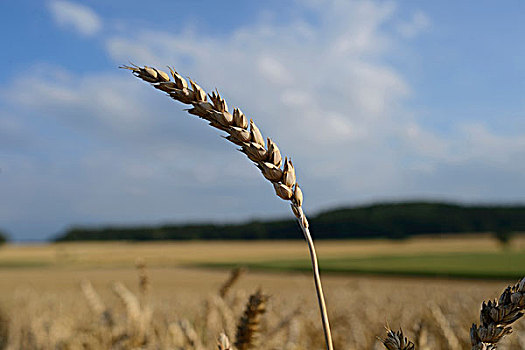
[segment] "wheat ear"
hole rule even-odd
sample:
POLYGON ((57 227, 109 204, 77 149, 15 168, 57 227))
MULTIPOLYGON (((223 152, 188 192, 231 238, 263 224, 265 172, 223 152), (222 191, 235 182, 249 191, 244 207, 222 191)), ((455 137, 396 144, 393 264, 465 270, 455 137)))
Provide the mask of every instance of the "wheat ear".
POLYGON ((165 92, 172 98, 183 103, 192 105, 188 112, 205 120, 212 126, 227 133, 226 139, 239 146, 241 151, 260 169, 264 177, 273 184, 275 192, 280 198, 290 201, 291 208, 298 221, 308 245, 313 271, 327 349, 333 350, 331 334, 324 298, 315 248, 309 229, 308 221, 302 209, 303 197, 302 191, 296 181, 295 170, 291 160, 287 158, 283 161, 280 151, 276 144, 269 138, 265 141, 260 131, 253 121, 247 119, 240 109, 236 108, 230 113, 226 102, 217 91, 208 94, 190 78, 189 83, 179 74, 168 66, 173 80, 170 80, 170 76, 164 72, 148 66, 140 67, 133 65, 119 67, 132 71, 135 76, 151 84, 157 89, 165 92), (207 102, 209 97, 212 102, 207 102))
POLYGON ((90 308, 95 314, 99 316, 103 323, 111 327, 114 325, 113 317, 111 311, 107 308, 99 295, 94 288, 91 282, 87 280, 81 281, 81 288, 90 308))
POLYGON ((245 310, 238 323, 236 336, 235 347, 240 350, 247 350, 253 348, 255 345, 256 338, 259 331, 259 325, 261 316, 266 312, 266 302, 268 297, 259 290, 257 292, 251 295, 247 304, 245 310))
POLYGON ((141 307, 145 309, 149 307, 149 292, 151 287, 150 283, 150 279, 146 268, 146 264, 144 259, 140 257, 136 259, 135 264, 137 270, 140 301, 141 307))
POLYGON ((401 330, 395 332, 387 328, 387 335, 385 339, 381 339, 386 349, 391 350, 415 350, 415 345, 411 341, 406 338, 401 330))
POLYGON ((235 268, 230 271, 230 274, 228 279, 224 282, 219 291, 219 293, 220 297, 224 299, 232 287, 238 280, 245 271, 245 269, 241 268, 235 268))
POLYGON ((220 333, 220 334, 217 341, 218 350, 232 350, 229 339, 227 335, 223 333, 220 333))
POLYGON ((200 350, 204 349, 204 348, 195 329, 190 322, 186 319, 183 319, 179 321, 179 326, 185 338, 187 343, 194 349, 196 350, 200 350))
POLYGON ((432 314, 446 341, 450 350, 461 350, 461 345, 454 331, 453 327, 450 322, 444 314, 439 306, 431 302, 430 309, 432 314))
POLYGON ((473 324, 470 331, 472 350, 489 350, 496 349, 497 343, 506 335, 511 333, 512 329, 510 325, 524 315, 525 303, 525 277, 513 286, 507 287, 498 299, 482 303, 480 314, 480 325, 473 324))
POLYGON ((415 336, 415 347, 419 350, 429 350, 428 343, 428 330, 427 326, 423 320, 420 320, 416 325, 414 330, 415 336))

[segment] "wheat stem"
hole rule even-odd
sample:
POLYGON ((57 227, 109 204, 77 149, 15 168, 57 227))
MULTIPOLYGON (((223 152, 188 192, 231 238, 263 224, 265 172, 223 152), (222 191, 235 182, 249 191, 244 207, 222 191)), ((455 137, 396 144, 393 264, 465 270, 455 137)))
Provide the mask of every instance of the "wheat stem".
POLYGON ((333 350, 332 338, 326 306, 320 275, 317 256, 314 243, 309 230, 308 223, 301 208, 300 211, 304 219, 298 219, 299 224, 301 228, 308 246, 311 260, 314 279, 321 315, 326 345, 328 350, 333 350))

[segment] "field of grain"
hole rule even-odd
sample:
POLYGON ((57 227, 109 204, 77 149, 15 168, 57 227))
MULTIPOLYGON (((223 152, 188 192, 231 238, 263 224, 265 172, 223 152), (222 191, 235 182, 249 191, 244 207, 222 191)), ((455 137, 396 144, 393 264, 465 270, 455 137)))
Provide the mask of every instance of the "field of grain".
MULTIPOLYGON (((258 263, 276 259, 303 259, 308 257, 304 242, 256 242, 91 243, 74 243, 51 245, 9 246, 0 248, 0 348, 13 349, 217 349, 216 338, 224 331, 234 343, 239 323, 250 295, 260 288, 269 298, 264 304, 265 312, 257 323, 257 349, 323 349, 324 343, 312 276, 306 272, 270 272, 247 269, 221 297, 220 290, 230 274, 230 270, 193 268, 188 265, 206 263, 258 263), (136 262, 145 262, 146 268, 136 269, 136 262)), ((326 273, 323 278, 336 349, 384 349, 377 337, 384 336, 386 325, 396 330, 402 327, 404 333, 416 343, 418 349, 469 349, 469 326, 478 321, 481 301, 497 297, 507 285, 515 283, 515 279, 486 280, 474 279, 469 280, 339 274, 326 273)), ((467 236, 459 238, 425 238, 400 242, 374 241, 318 242, 321 260, 353 256, 357 258, 386 255, 404 257, 416 254, 464 253, 477 254, 501 252, 501 248, 489 237, 476 238, 467 236)), ((511 335, 507 336, 498 349, 525 349, 525 326, 518 320, 511 335)), ((518 238, 513 243, 510 252, 524 251, 525 240, 518 238)))
MULTIPOLYGON (((211 263, 238 262, 257 262, 261 261, 308 258, 308 252, 302 239, 292 241, 180 241, 164 242, 95 242, 21 245, 8 245, 0 248, 0 267, 35 266, 104 266, 131 266, 139 256, 147 260, 149 266, 176 266, 206 262, 211 263)), ((320 259, 343 257, 398 256, 425 254, 458 253, 502 253, 502 247, 492 236, 488 235, 464 235, 452 237, 423 237, 398 241, 385 240, 317 241, 316 245, 320 259)), ((509 248, 511 252, 525 251, 525 235, 518 235, 513 240, 509 248)))

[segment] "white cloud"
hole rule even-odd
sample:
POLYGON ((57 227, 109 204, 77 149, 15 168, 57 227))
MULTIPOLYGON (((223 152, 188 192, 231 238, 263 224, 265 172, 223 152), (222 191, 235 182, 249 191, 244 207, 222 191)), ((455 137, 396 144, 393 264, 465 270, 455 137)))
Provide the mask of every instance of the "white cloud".
POLYGON ((87 36, 91 36, 96 34, 102 29, 102 22, 99 16, 90 8, 82 4, 77 3, 64 0, 54 0, 49 3, 49 8, 55 22, 62 27, 71 28, 82 35, 87 36))

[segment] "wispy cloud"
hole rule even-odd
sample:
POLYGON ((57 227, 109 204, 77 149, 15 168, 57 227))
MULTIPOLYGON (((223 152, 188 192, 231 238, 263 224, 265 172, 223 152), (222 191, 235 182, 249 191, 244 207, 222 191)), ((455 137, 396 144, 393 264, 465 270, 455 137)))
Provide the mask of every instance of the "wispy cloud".
POLYGON ((90 8, 82 4, 63 0, 54 0, 49 2, 48 6, 53 18, 57 24, 63 27, 72 29, 82 35, 87 36, 91 36, 97 34, 102 28, 102 22, 100 17, 90 8))

